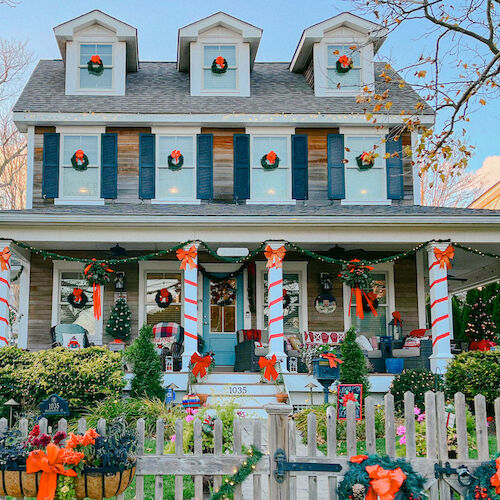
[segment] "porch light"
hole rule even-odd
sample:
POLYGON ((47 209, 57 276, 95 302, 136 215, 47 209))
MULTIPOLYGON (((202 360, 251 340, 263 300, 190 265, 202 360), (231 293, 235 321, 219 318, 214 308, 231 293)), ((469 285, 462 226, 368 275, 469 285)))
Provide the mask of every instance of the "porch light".
POLYGON ((272 189, 270 189, 266 192, 271 195, 274 195, 275 194, 275 190, 271 188, 272 189))
POLYGON ((117 272, 115 275, 114 286, 115 292, 122 292, 126 291, 126 277, 124 272, 117 272))
POLYGON ((331 291, 333 287, 330 274, 328 273, 321 273, 320 276, 320 286, 321 294, 327 293, 327 292, 331 291))
POLYGON ((177 194, 179 191, 177 187, 172 187, 169 189, 170 193, 175 194, 177 194))
POLYGON ((391 336, 395 340, 401 340, 403 332, 402 323, 401 317, 399 312, 395 311, 393 314, 393 318, 388 324, 388 328, 387 332, 388 336, 391 336))

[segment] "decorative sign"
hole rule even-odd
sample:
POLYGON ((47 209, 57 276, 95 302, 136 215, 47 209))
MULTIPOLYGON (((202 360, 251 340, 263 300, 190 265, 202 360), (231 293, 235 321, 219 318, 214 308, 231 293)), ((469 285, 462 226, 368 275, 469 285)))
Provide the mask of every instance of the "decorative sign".
POLYGON ((175 401, 176 395, 176 394, 173 388, 169 387, 166 389, 165 404, 171 404, 175 401))
POLYGON ((346 410, 348 401, 353 401, 355 404, 355 410, 356 420, 362 420, 362 396, 363 388, 362 384, 339 384, 337 390, 337 399, 338 403, 337 420, 345 420, 347 416, 346 410))
POLYGON ((247 386, 243 385, 237 385, 229 384, 224 387, 224 392, 234 396, 243 395, 245 395, 249 393, 249 389, 247 386))
POLYGON ((69 402, 56 394, 53 394, 45 400, 41 402, 39 406, 41 411, 42 417, 55 416, 66 416, 70 415, 69 406, 69 402))

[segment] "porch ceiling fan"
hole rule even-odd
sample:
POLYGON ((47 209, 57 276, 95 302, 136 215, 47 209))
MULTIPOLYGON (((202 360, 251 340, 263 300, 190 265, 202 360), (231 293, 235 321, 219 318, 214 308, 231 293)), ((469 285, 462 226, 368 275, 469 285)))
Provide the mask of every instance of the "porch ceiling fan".
POLYGON ((125 248, 120 246, 118 243, 117 244, 109 249, 110 253, 114 256, 112 257, 123 257, 127 255, 127 252, 125 248))

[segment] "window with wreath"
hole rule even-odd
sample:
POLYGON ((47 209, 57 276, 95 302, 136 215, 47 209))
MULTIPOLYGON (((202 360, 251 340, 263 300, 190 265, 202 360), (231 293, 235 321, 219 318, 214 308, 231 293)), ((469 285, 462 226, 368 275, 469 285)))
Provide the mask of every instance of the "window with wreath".
POLYGON ((341 90, 356 91, 360 89, 361 85, 361 60, 360 53, 353 44, 346 45, 327 45, 327 72, 328 88, 341 90), (348 71, 340 72, 337 68, 337 62, 342 56, 346 56, 351 59, 352 63, 348 71))
POLYGON ((146 273, 146 323, 152 325, 162 322, 174 322, 182 326, 182 277, 180 272, 155 272, 151 271, 146 273))
POLYGON ((211 91, 224 90, 237 90, 237 69, 236 45, 205 45, 203 48, 203 89, 211 91), (226 65, 223 66, 216 63, 215 72, 213 69, 214 62, 220 57, 226 61, 226 65), (218 72, 218 69, 223 70, 218 72))
POLYGON ((92 44, 86 43, 80 45, 79 64, 79 85, 80 89, 100 89, 107 90, 113 88, 113 46, 110 44, 92 44), (102 62, 103 68, 102 72, 98 73, 89 71, 88 64, 91 59, 95 55, 99 56, 102 62))
POLYGON ((236 304, 237 300, 236 293, 237 288, 236 278, 231 278, 221 281, 210 281, 210 332, 215 333, 236 333, 236 304))

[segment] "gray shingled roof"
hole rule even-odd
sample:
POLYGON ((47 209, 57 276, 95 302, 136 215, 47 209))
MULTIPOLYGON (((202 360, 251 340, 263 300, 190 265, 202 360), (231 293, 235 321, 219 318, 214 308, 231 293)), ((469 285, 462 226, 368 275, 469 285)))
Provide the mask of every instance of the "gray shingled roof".
MULTIPOLYGON (((289 72, 289 63, 256 63, 251 74, 251 97, 232 97, 190 96, 189 75, 177 71, 175 62, 141 62, 139 72, 127 74, 126 96, 65 96, 64 66, 61 60, 40 60, 13 109, 19 112, 78 112, 184 114, 198 113, 213 114, 240 113, 305 113, 309 114, 324 113, 342 114, 363 113, 365 106, 372 109, 373 105, 356 104, 355 97, 315 97, 313 89, 308 85, 303 75, 289 72)), ((397 83, 390 83, 390 99, 393 103, 391 115, 412 109, 420 97, 408 85, 401 89, 397 83)), ((388 86, 378 76, 384 69, 385 63, 375 63, 376 93, 382 93, 388 86)), ((426 106, 423 114, 432 115, 432 109, 426 106)), ((394 81, 401 78, 393 73, 394 81)))

